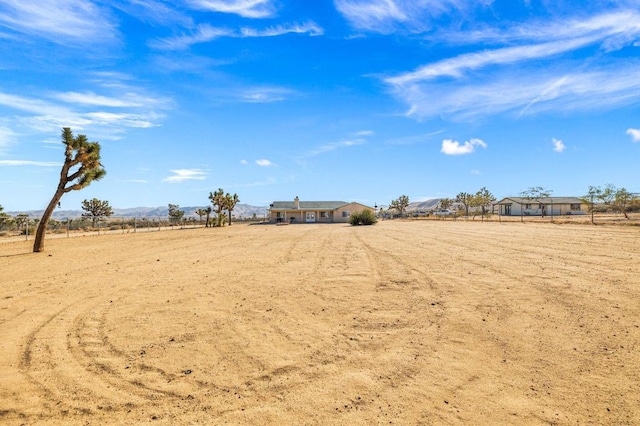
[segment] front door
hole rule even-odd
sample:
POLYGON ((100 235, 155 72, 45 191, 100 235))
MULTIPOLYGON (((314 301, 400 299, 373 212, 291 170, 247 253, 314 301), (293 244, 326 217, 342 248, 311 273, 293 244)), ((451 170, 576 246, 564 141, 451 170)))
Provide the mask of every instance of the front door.
POLYGON ((504 215, 510 216, 511 214, 511 205, 509 204, 505 205, 504 206, 504 215))
POLYGON ((315 212, 307 212, 306 215, 306 222, 315 222, 315 212))

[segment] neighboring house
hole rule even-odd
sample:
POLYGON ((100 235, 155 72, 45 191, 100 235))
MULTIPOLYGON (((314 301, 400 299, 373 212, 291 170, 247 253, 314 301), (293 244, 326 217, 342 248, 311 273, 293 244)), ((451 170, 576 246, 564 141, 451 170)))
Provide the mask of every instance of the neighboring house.
POLYGON ((353 202, 349 203, 341 201, 300 201, 297 196, 293 201, 275 201, 270 205, 269 214, 269 221, 273 223, 321 223, 348 222, 351 214, 365 210, 369 210, 375 214, 374 208, 358 203, 353 202))
POLYGON ((579 215, 586 214, 588 209, 588 204, 578 197, 550 197, 538 198, 516 197, 507 197, 493 205, 498 206, 500 215, 507 216, 549 216, 572 215, 579 215))

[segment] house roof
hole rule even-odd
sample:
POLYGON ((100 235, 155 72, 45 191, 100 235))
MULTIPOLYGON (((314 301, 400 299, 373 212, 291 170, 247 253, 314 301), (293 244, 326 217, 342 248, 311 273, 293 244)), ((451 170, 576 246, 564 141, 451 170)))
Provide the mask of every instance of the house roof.
POLYGON ((581 198, 577 197, 544 197, 538 198, 516 197, 507 197, 495 204, 509 204, 513 203, 522 204, 583 204, 585 203, 581 198))
POLYGON ((345 205, 350 204, 343 201, 299 201, 299 207, 300 208, 296 209, 295 201, 274 201, 271 205, 270 209, 273 211, 280 210, 334 210, 345 205))

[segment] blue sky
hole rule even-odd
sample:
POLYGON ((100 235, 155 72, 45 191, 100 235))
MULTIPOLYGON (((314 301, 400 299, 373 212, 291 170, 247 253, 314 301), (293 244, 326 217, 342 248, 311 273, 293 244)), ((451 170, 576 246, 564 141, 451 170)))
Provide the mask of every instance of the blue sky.
POLYGON ((487 188, 498 198, 517 194, 533 186, 543 186, 558 196, 584 195, 589 185, 613 184, 640 193, 638 166, 640 155, 640 4, 636 0, 578 1, 552 0, 172 0, 0 0, 0 203, 7 211, 45 208, 56 187, 63 155, 60 133, 64 125, 101 143, 106 177, 83 190, 65 194, 61 207, 78 210, 82 200, 97 197, 117 208, 178 204, 182 206, 207 205, 209 192, 220 188, 239 195, 242 203, 266 205, 275 200, 340 200, 382 205, 404 194, 417 201, 487 188))

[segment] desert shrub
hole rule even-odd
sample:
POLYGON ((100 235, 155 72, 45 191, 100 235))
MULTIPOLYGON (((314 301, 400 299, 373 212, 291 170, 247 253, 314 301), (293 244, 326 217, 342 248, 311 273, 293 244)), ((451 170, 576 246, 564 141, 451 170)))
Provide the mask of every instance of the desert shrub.
POLYGON ((374 214, 374 213, 369 210, 362 210, 364 211, 354 213, 350 216, 349 223, 354 226, 361 225, 371 225, 376 223, 377 219, 374 214))

